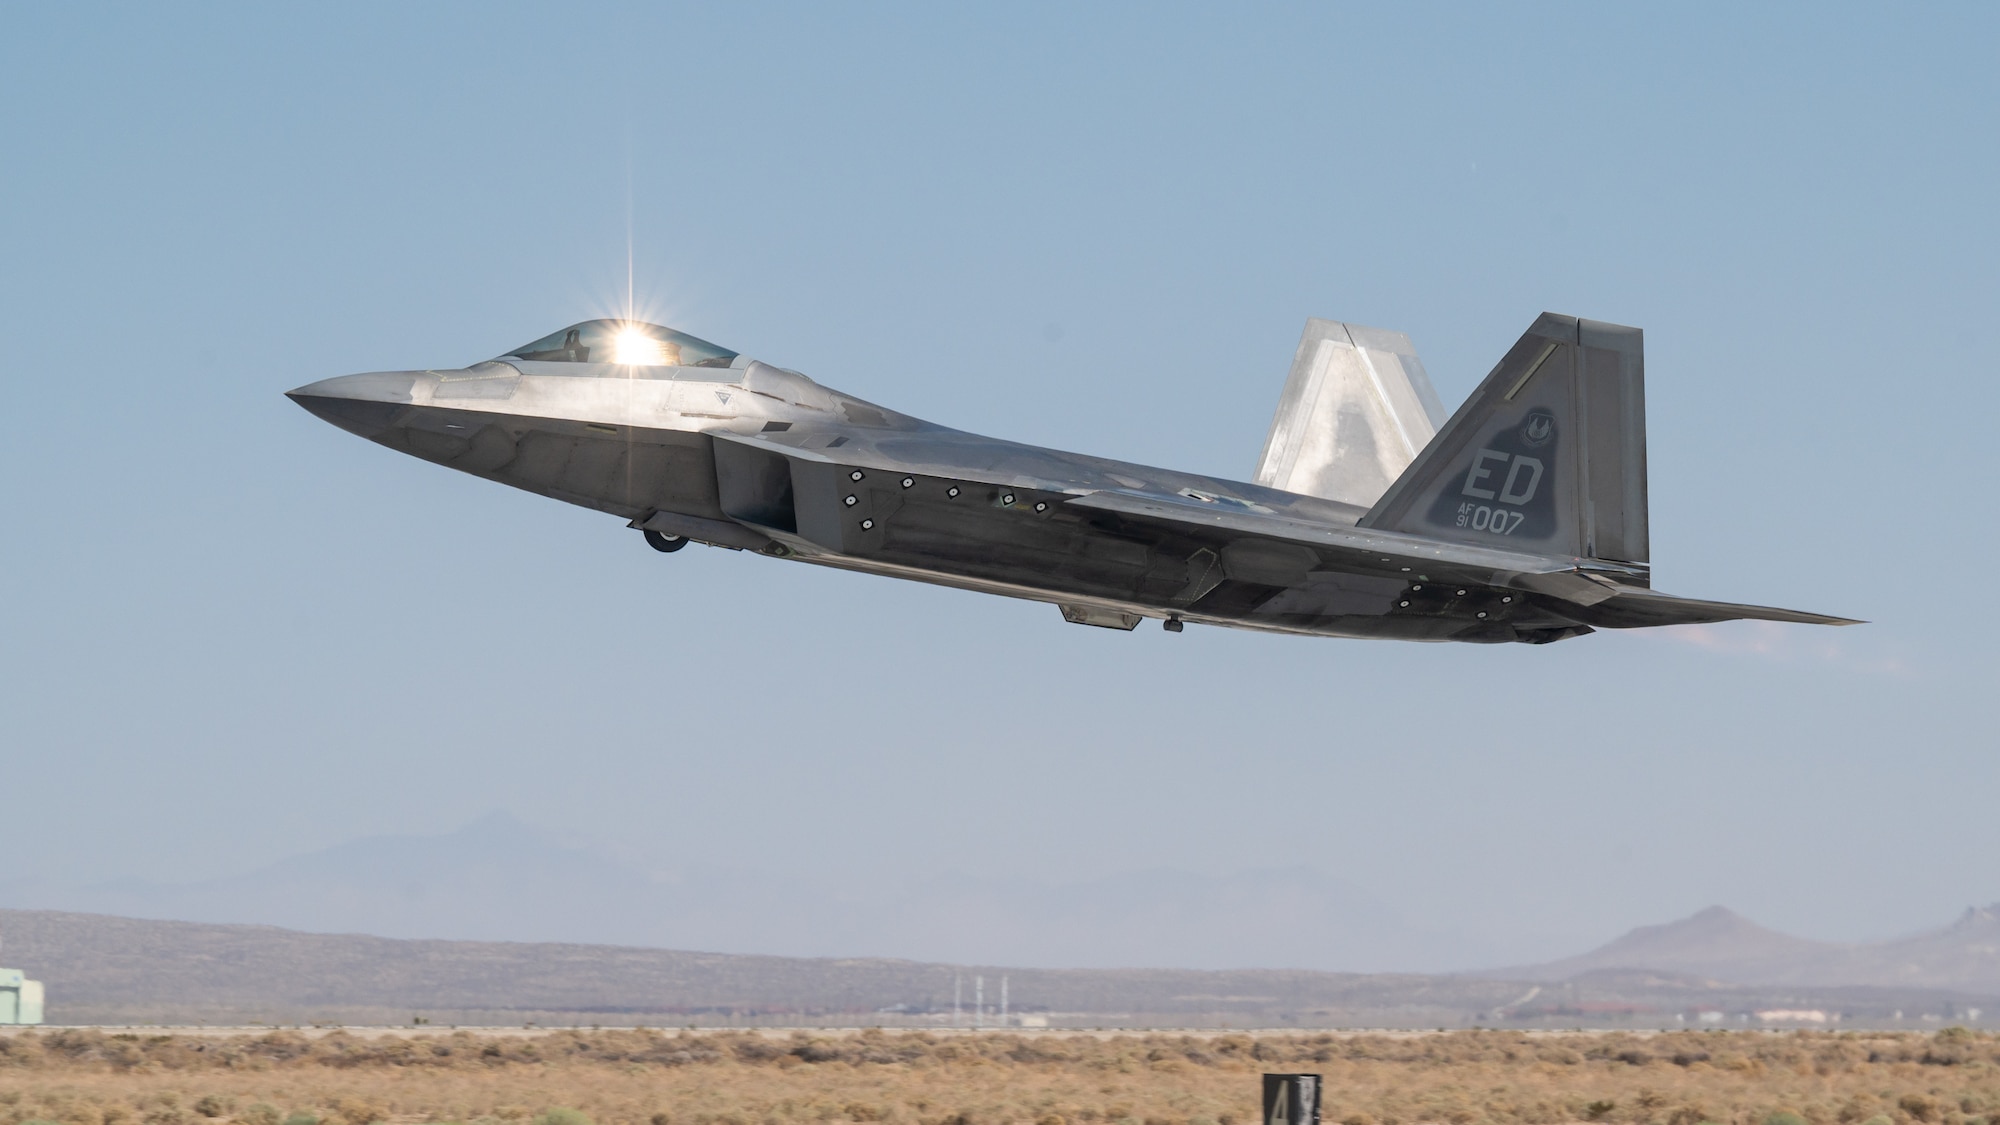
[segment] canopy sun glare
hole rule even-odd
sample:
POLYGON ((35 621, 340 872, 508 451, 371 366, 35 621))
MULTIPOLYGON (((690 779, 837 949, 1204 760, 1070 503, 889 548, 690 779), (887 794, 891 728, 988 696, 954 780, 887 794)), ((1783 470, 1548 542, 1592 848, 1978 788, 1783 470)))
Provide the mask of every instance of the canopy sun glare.
POLYGON ((639 328, 628 326, 621 328, 613 338, 613 354, 610 362, 618 365, 641 366, 661 366, 672 365, 678 357, 668 355, 668 345, 639 328))

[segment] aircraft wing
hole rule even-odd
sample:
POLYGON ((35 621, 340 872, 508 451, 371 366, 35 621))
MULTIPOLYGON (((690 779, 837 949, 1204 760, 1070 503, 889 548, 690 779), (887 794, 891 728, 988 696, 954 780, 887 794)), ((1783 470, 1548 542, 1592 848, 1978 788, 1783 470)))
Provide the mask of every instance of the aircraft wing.
POLYGON ((1184 531, 1200 530, 1220 538, 1246 537, 1300 544, 1337 557, 1354 570, 1398 575, 1404 572, 1505 587, 1546 594, 1586 606, 1614 597, 1618 587, 1584 574, 1573 560, 1433 540, 1399 533, 1301 521, 1220 500, 1211 503, 1188 497, 1105 489, 1066 501, 1066 509, 1103 512, 1142 522, 1174 525, 1184 531))
MULTIPOLYGON (((1073 483, 1041 479, 997 487, 1022 491, 1021 502, 932 510, 923 548, 933 558, 958 550, 990 555, 997 542, 1038 553, 1044 566, 1061 556, 1080 566, 1071 541, 1050 525, 1019 523, 1019 508, 1046 508, 1095 521, 1109 519, 1159 529, 1215 548, 1228 563, 1233 552, 1254 568, 1264 545, 1310 548, 1311 557, 1285 557, 1312 567, 1314 557, 1342 570, 1428 582, 1455 582, 1524 591, 1567 603, 1562 616, 1607 628, 1709 622, 1740 618, 1839 624, 1847 619, 1769 608, 1672 597, 1645 588, 1642 568, 1621 572, 1615 563, 1515 551, 1479 543, 1455 542, 1380 528, 1364 528, 1296 518, 1233 498, 1121 489, 1082 491, 1073 483), (1006 533, 987 534, 1003 520, 1006 533), (1029 526, 1048 528, 1025 538, 1029 526)), ((904 489, 893 483, 909 472, 935 472, 935 467, 884 455, 864 444, 807 448, 767 435, 715 433, 717 478, 722 512, 750 532, 800 549, 879 556, 891 527, 910 529, 904 489), (883 473, 884 480, 856 488, 862 470, 883 473)), ((676 526, 664 529, 710 541, 730 542, 676 526)))
POLYGON ((1347 528, 1295 520, 1218 501, 1210 503, 1186 497, 1123 491, 1098 491, 1067 501, 1065 508, 1100 511, 1143 522, 1172 524, 1180 528, 1300 544, 1340 559, 1344 565, 1363 572, 1424 574, 1440 580, 1464 580, 1547 595, 1572 604, 1579 619, 1609 628, 1706 623, 1742 619, 1835 625, 1856 624, 1856 620, 1786 609, 1683 598, 1615 581, 1611 575, 1583 570, 1576 559, 1520 553, 1362 528, 1347 528))

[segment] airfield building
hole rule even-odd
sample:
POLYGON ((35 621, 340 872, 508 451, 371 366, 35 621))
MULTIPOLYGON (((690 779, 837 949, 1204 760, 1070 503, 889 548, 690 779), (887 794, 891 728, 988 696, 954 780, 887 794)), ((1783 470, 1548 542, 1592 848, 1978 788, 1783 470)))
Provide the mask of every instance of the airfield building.
POLYGON ((0 968, 0 1025, 38 1025, 43 1023, 44 991, 42 982, 27 979, 23 970, 0 968))

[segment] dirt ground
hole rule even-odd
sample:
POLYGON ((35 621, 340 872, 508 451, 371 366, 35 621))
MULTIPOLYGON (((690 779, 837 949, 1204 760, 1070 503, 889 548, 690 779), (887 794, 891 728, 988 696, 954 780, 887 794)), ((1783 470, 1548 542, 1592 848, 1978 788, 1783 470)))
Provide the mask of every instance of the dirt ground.
POLYGON ((1475 1031, 1422 1034, 1114 1034, 861 1032, 772 1034, 617 1031, 375 1033, 35 1031, 0 1037, 0 1125, 424 1125, 839 1125, 1256 1125, 1261 1072, 1300 1071, 1324 1074, 1326 1125, 1552 1125, 1569 1122, 1650 1125, 2000 1125, 2000 1037, 1953 1028, 1935 1034, 1806 1032, 1538 1033, 1475 1031))

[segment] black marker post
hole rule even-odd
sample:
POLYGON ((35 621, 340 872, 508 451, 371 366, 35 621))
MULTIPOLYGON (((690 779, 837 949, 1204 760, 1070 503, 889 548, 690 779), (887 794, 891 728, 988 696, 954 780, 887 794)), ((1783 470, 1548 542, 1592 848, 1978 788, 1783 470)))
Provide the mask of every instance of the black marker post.
POLYGON ((1263 1125, 1320 1125, 1320 1096, 1324 1078, 1317 1074, 1268 1074, 1263 1074, 1263 1125))

